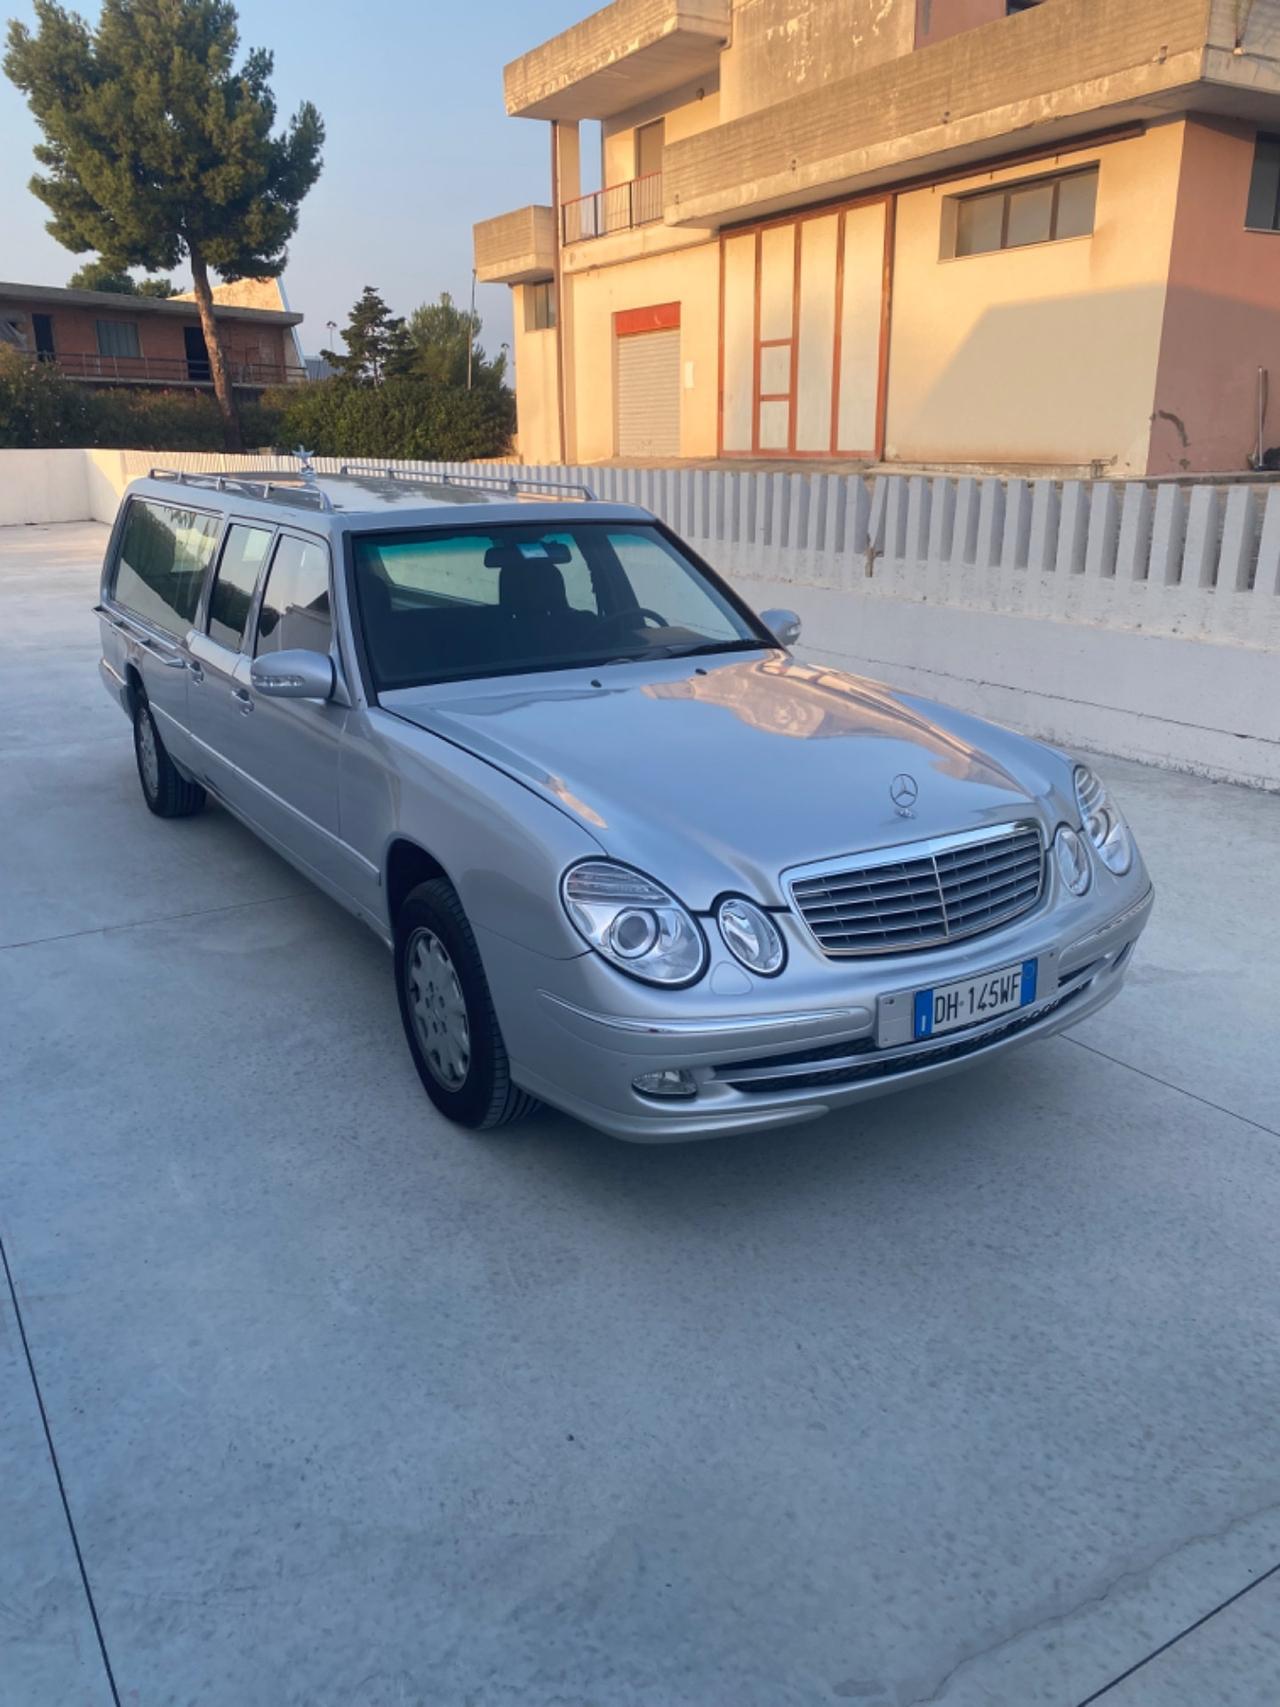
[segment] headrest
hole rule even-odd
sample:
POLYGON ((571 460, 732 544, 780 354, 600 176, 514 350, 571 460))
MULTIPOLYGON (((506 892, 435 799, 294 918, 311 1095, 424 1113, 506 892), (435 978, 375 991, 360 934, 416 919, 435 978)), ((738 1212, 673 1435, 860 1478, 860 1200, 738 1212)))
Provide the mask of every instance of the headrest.
POLYGON ((542 615, 566 610, 568 602, 564 581, 559 569, 547 560, 534 559, 507 565, 501 569, 499 584, 499 604, 506 611, 532 615, 542 615))

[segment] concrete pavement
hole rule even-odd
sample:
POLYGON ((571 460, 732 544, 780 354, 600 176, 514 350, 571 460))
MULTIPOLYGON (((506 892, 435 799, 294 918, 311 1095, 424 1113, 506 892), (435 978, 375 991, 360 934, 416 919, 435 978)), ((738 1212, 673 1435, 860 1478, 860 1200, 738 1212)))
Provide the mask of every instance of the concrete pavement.
POLYGON ((479 1140, 446 1127, 423 1098, 399 1033, 388 963, 377 943, 220 811, 162 824, 140 804, 127 725, 98 684, 92 602, 105 529, 88 525, 0 530, 0 1228, 15 1298, 0 1284, 0 1707, 235 1707, 1073 1707, 1263 1707, 1280 1693, 1280 1347, 1280 803, 1277 798, 1103 760, 1143 842, 1160 896, 1129 990, 1091 1023, 966 1076, 795 1132, 667 1150, 621 1147, 555 1115, 479 1140))

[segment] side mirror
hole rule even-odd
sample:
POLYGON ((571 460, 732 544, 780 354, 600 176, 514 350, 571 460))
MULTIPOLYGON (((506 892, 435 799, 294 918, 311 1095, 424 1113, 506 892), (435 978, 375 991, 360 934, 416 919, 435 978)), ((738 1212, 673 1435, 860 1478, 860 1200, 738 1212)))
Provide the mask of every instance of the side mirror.
POLYGON ((775 608, 764 611, 761 615, 761 620, 782 646, 790 648, 798 642, 801 632, 801 619, 797 613, 788 609, 775 608))
POLYGON ((266 697, 330 700, 334 691, 334 667, 328 655, 305 649, 289 649, 262 655, 252 661, 250 676, 254 691, 266 697))

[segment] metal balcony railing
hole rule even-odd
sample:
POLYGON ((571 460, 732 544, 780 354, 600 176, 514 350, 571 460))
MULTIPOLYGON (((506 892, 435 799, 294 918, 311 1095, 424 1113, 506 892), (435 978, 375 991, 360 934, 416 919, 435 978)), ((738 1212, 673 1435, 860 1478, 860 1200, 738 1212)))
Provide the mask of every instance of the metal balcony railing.
MULTIPOLYGON (((89 381, 109 383, 174 384, 212 386, 211 365, 207 359, 170 357, 120 356, 74 352, 41 353, 34 358, 49 362, 68 377, 89 381)), ((228 359, 227 366, 231 383, 237 386, 257 388, 305 381, 305 375, 276 363, 228 359)))
POLYGON ((561 208, 562 240, 565 244, 601 237, 611 233, 661 221, 663 214, 663 173, 657 172, 600 190, 564 203, 561 208))

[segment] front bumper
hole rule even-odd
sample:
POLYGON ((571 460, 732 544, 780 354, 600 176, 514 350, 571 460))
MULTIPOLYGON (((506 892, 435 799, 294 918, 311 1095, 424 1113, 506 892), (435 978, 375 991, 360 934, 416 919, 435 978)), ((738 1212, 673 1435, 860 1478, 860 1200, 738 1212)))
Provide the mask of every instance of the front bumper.
MULTIPOLYGON (((1115 997, 1151 909, 1154 894, 1143 877, 1136 898, 1087 912, 1056 905, 958 948, 857 965, 822 960, 818 976, 803 980, 804 995, 839 995, 838 1001, 786 1001, 797 992, 777 989, 770 1012, 741 1013, 741 1003, 720 1002, 720 1013, 684 1016, 670 993, 656 1001, 638 992, 633 1012, 619 1012, 633 988, 591 955, 567 962, 491 966, 491 981, 499 1007, 516 1081, 539 1098, 618 1138, 641 1142, 673 1142, 813 1120, 844 1106, 943 1077, 1017 1046, 1073 1026, 1115 997), (996 1020, 921 1041, 882 1045, 889 1028, 878 1021, 880 996, 972 975, 1034 957, 1040 966, 1036 1000, 996 1020), (642 1095, 632 1085, 637 1075, 660 1068, 684 1068, 694 1076, 697 1095, 679 1100, 642 1095), (512 986, 524 986, 525 999, 510 1003, 512 986), (615 996, 608 1009, 599 1000, 602 993, 615 996)), ((519 951, 492 938, 481 946, 487 964, 519 951)), ((749 995, 758 1004, 766 987, 753 980, 749 995)))

